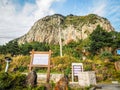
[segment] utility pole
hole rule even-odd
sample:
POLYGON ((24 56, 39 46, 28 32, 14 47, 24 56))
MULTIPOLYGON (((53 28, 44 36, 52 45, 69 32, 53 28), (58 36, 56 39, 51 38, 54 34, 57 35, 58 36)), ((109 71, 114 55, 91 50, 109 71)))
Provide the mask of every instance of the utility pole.
POLYGON ((58 24, 59 30, 59 39, 60 51, 60 55, 62 58, 62 44, 61 35, 60 22, 60 17, 59 20, 58 24))
POLYGON ((59 39, 60 51, 60 55, 62 58, 62 44, 61 35, 61 31, 59 26, 59 39))

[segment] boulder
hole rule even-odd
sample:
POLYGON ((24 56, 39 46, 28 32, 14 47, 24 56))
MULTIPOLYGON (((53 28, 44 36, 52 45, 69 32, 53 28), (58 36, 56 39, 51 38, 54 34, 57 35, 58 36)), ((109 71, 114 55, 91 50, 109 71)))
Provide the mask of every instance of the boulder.
POLYGON ((118 72, 120 69, 120 61, 118 61, 114 63, 115 67, 115 68, 118 72))
POLYGON ((54 90, 68 90, 68 82, 69 84, 68 78, 69 77, 65 76, 63 77, 57 82, 55 87, 54 90))
POLYGON ((26 85, 32 87, 33 87, 37 85, 37 75, 35 71, 31 71, 28 75, 26 79, 26 85))

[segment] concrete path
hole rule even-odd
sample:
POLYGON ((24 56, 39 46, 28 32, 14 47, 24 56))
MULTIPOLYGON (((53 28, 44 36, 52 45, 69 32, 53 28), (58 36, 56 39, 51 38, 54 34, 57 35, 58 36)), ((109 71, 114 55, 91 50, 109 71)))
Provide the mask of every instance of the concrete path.
POLYGON ((90 90, 120 90, 120 84, 102 84, 98 85, 92 89, 90 90))

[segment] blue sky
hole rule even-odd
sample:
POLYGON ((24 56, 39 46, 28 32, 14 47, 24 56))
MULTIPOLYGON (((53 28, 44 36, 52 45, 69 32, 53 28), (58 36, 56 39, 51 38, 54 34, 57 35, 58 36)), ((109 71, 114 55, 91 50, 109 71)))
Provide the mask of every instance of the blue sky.
POLYGON ((61 14, 65 16, 70 14, 82 16, 85 15, 92 13, 93 13, 106 18, 110 21, 115 30, 120 32, 120 0, 0 0, 0 45, 5 43, 13 39, 21 36, 27 33, 33 24, 39 19, 48 15, 51 15, 56 13, 61 14))

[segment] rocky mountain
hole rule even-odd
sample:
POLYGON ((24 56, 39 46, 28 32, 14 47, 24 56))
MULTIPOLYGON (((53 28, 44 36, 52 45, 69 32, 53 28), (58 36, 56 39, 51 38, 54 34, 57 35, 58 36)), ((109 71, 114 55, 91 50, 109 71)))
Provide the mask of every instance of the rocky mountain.
POLYGON ((111 25, 109 21, 107 19, 94 14, 90 14, 85 16, 75 16, 73 15, 63 16, 59 14, 54 14, 54 15, 43 17, 45 18, 40 19, 36 22, 34 24, 31 28, 28 33, 21 37, 17 39, 16 39, 20 45, 21 44, 22 44, 26 42, 31 42, 36 41, 41 42, 45 42, 53 44, 58 44, 60 39, 60 33, 61 35, 61 39, 64 44, 66 44, 73 40, 76 41, 78 40, 87 38, 89 34, 91 34, 95 28, 96 28, 98 24, 99 25, 105 29, 105 30, 109 32, 114 30, 114 29, 111 25))

